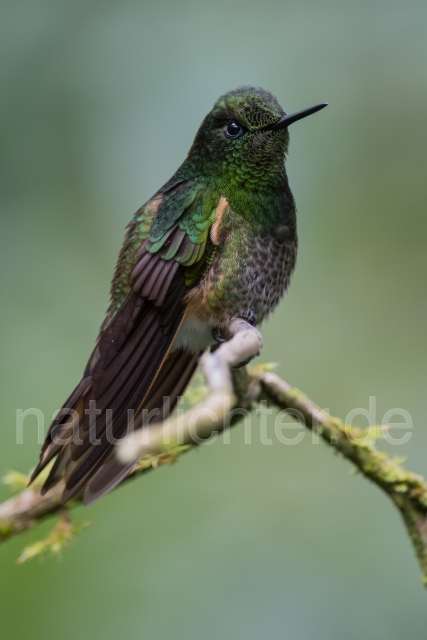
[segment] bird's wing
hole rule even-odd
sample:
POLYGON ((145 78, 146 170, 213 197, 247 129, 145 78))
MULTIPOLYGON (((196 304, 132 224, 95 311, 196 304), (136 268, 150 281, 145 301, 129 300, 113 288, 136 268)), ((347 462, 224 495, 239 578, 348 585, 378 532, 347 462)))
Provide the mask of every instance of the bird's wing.
POLYGON ((40 462, 33 475, 33 480, 53 457, 57 458, 42 489, 46 491, 65 475, 66 483, 63 500, 71 499, 94 478, 93 494, 99 497, 115 486, 110 475, 120 476, 119 470, 109 475, 102 471, 103 467, 113 466, 111 453, 116 439, 123 437, 127 430, 129 410, 139 411, 144 407, 160 410, 160 418, 164 417, 163 396, 171 396, 171 408, 187 384, 197 364, 197 355, 179 351, 169 353, 185 312, 185 296, 202 278, 215 248, 211 240, 209 231, 215 218, 220 197, 185 181, 165 188, 137 212, 129 227, 119 258, 111 290, 112 301, 96 345, 81 381, 52 424, 41 452, 40 462))

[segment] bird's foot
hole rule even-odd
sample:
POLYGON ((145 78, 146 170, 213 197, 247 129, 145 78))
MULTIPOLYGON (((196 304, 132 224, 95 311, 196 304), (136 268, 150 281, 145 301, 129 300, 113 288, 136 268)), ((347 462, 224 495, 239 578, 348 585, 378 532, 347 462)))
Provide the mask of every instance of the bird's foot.
POLYGON ((253 311, 251 307, 246 313, 240 315, 239 317, 249 323, 251 326, 256 327, 257 325, 257 317, 254 311, 253 311))
MULTIPOLYGON (((221 329, 217 327, 212 329, 212 336, 217 344, 213 345, 211 348, 211 352, 215 351, 221 344, 227 341, 233 337, 231 334, 229 337, 224 337, 221 333, 221 329)), ((239 315, 239 318, 249 323, 251 326, 256 327, 257 323, 257 318, 255 312, 250 308, 248 311, 239 315)), ((232 367, 235 369, 241 368, 245 366, 250 362, 252 358, 249 358, 232 367)))
MULTIPOLYGON (((212 337, 218 344, 222 344, 233 337, 232 333, 227 336, 229 337, 224 337, 221 332, 221 328, 215 326, 212 330, 212 337)), ((256 315, 251 308, 247 311, 239 315, 239 318, 249 323, 251 326, 256 327, 257 323, 257 319, 256 315)), ((213 348, 218 348, 215 344, 213 348)))
POLYGON ((221 335, 221 329, 215 326, 212 330, 212 336, 215 341, 218 345, 214 345, 213 350, 215 350, 221 344, 225 342, 233 336, 226 338, 221 335))

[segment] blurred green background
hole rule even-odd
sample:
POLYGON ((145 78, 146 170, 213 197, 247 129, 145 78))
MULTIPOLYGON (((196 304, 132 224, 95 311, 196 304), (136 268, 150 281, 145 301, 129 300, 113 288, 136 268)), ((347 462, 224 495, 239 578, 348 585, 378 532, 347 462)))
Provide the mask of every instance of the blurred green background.
MULTIPOLYGON (((15 409, 38 407, 48 416, 59 407, 80 377, 107 305, 109 282, 126 225, 135 210, 169 178, 185 156, 201 120, 221 93, 246 83, 272 90, 288 112, 328 100, 328 109, 292 127, 288 170, 299 213, 300 253, 291 291, 264 329, 263 361, 280 361, 279 373, 337 416, 357 407, 368 407, 369 396, 376 396, 379 422, 386 410, 399 406, 410 413, 415 427, 409 444, 386 449, 409 457, 407 466, 427 476, 426 381, 426 292, 427 6, 424 0, 301 1, 105 0, 2 0, 0 25, 1 231, 1 421, 0 470, 28 471, 35 463, 39 450, 34 422, 26 423, 24 445, 15 445, 15 409)), ((245 444, 242 424, 231 432, 231 445, 215 444, 191 453, 175 464, 127 485, 89 509, 75 510, 75 519, 95 522, 59 560, 50 557, 18 567, 14 563, 24 544, 45 535, 53 521, 0 547, 0 623, 2 638, 185 639, 248 638, 419 640, 426 635, 427 607, 416 561, 397 512, 383 495, 322 444, 313 445, 308 434, 299 446, 245 444)), ((7 487, 0 487, 0 500, 9 496, 7 487)))

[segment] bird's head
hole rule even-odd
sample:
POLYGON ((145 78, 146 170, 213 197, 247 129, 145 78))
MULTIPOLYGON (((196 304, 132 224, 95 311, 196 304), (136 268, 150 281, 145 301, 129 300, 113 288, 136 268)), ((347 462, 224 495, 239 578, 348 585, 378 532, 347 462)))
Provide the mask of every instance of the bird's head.
POLYGON ((273 95, 263 89, 251 87, 242 87, 221 96, 202 123, 190 150, 188 159, 201 176, 208 180, 245 185, 249 187, 251 183, 258 188, 264 183, 268 184, 284 171, 284 157, 287 151, 289 142, 288 125, 323 108, 325 103, 288 115, 273 95))

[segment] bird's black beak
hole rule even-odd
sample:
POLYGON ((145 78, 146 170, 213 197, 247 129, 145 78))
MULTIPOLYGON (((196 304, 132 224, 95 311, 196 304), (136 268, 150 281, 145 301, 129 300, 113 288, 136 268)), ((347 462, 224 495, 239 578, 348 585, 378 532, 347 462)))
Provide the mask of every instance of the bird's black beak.
POLYGON ((328 103, 321 103, 316 105, 291 114, 286 114, 277 122, 265 128, 268 130, 276 130, 281 129, 287 127, 294 122, 301 119, 306 117, 319 111, 328 105, 328 103))

